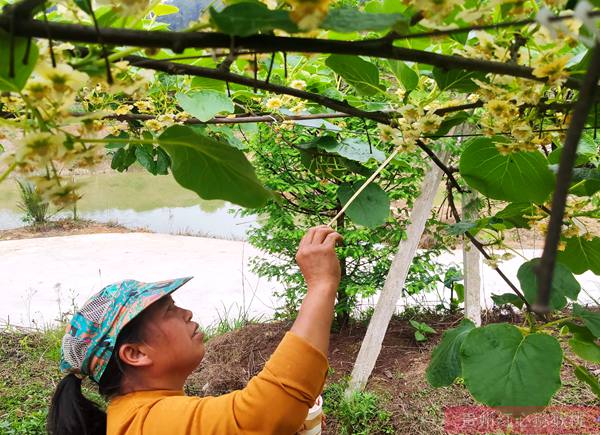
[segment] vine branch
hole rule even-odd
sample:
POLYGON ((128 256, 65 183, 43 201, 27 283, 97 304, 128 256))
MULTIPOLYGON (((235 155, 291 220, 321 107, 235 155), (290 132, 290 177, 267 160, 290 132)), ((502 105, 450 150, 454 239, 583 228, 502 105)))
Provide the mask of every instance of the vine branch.
MULTIPOLYGON (((393 114, 380 111, 366 111, 352 106, 345 102, 337 100, 318 94, 285 86, 254 79, 226 71, 197 66, 150 59, 139 56, 126 56, 125 60, 129 61, 131 65, 164 72, 174 75, 189 75, 206 77, 247 86, 255 88, 288 95, 315 102, 325 107, 357 117, 369 119, 387 125, 392 125, 394 120, 393 114)), ((449 168, 442 162, 428 146, 419 140, 416 144, 430 156, 437 166, 453 180, 453 184, 460 187, 449 168)), ((465 107, 460 105, 461 109, 465 107)))
POLYGON ((559 163, 556 185, 553 195, 549 224, 541 260, 536 270, 539 284, 537 302, 534 307, 535 312, 542 314, 549 312, 549 303, 553 276, 568 192, 569 187, 572 177, 572 170, 575 163, 577 147, 589 112, 593 104, 597 85, 600 74, 600 43, 596 42, 592 52, 588 70, 582 84, 570 124, 567 131, 563 149, 559 163))
MULTIPOLYGON (((504 273, 498 266, 491 266, 511 289, 524 303, 530 311, 531 307, 529 303, 521 292, 504 273)), ((450 182, 447 182, 447 194, 448 204, 452 214, 456 222, 457 223, 461 222, 461 218, 456 207, 454 200, 452 185, 450 182)), ((476 249, 483 255, 485 259, 489 260, 493 259, 491 257, 484 248, 482 243, 478 240, 468 231, 466 230, 465 235, 476 249)))
MULTIPOLYGON (((537 23, 536 19, 522 19, 524 20, 509 21, 500 23, 476 25, 465 27, 450 29, 429 31, 425 32, 401 34, 393 33, 385 38, 396 40, 405 39, 414 39, 447 36, 481 30, 494 30, 511 27, 522 27, 528 25, 537 23)), ((558 22, 576 18, 571 14, 549 17, 549 22, 558 22)), ((593 11, 587 14, 589 18, 600 16, 600 11, 593 11)))
MULTIPOLYGON (((255 35, 246 37, 235 37, 235 49, 249 49, 259 53, 273 53, 277 51, 311 53, 322 53, 358 55, 415 62, 436 66, 443 69, 460 69, 513 76, 546 83, 546 78, 533 76, 533 68, 501 62, 467 58, 455 55, 447 55, 394 46, 392 40, 384 38, 355 41, 330 40, 298 37, 285 37, 270 35, 255 35)), ((101 28, 98 33, 92 26, 52 22, 46 25, 38 20, 14 20, 14 34, 18 36, 44 38, 48 38, 48 31, 53 39, 71 42, 90 43, 102 43, 114 45, 153 48, 168 48, 179 54, 187 48, 231 48, 231 35, 215 32, 180 32, 150 31, 114 28, 101 28)), ((4 13, 0 17, 0 27, 9 32, 11 17, 4 13)), ((580 81, 569 77, 563 86, 574 89, 580 89, 580 81)))

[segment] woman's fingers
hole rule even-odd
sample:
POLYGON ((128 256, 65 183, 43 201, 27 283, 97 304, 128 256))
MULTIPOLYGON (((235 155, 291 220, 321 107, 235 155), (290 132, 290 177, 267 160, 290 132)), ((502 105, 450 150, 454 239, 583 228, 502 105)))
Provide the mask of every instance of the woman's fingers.
POLYGON ((311 243, 314 236, 315 231, 317 227, 311 227, 305 234, 301 240, 300 245, 299 243, 299 248, 305 247, 305 246, 310 244, 311 243))
POLYGON ((323 245, 324 245, 332 249, 335 248, 335 247, 337 243, 342 241, 343 239, 341 235, 339 233, 335 232, 330 232, 326 237, 323 243, 323 245))
POLYGON ((312 241, 313 244, 322 244, 325 240, 328 235, 334 232, 334 230, 326 225, 322 225, 322 226, 315 227, 315 230, 314 235, 312 241))
POLYGON ((299 249, 302 248, 306 249, 311 245, 319 245, 324 244, 328 246, 334 248, 337 242, 342 240, 341 236, 331 228, 325 225, 320 225, 322 226, 311 227, 306 233, 301 240, 299 245, 299 249))

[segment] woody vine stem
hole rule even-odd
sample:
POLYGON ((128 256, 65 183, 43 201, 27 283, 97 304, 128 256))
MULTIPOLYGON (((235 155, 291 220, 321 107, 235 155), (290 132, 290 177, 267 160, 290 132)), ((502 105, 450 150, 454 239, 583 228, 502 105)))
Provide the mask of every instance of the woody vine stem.
MULTIPOLYGON (((415 62, 443 68, 507 75, 545 83, 546 78, 535 77, 531 68, 515 64, 467 58, 454 55, 447 55, 393 46, 393 40, 466 32, 476 29, 528 25, 533 21, 528 20, 417 34, 399 35, 392 32, 383 38, 358 41, 344 41, 265 35, 238 37, 213 32, 167 32, 106 28, 60 23, 32 19, 35 10, 41 11, 45 2, 41 0, 25 0, 5 7, 0 19, 0 27, 10 34, 10 60, 9 71, 14 72, 15 59, 14 46, 16 36, 73 42, 148 48, 168 48, 179 54, 186 48, 228 48, 233 58, 240 49, 258 53, 295 52, 358 55, 415 62)), ((541 314, 547 313, 557 249, 576 149, 588 113, 594 102, 600 71, 600 45, 595 45, 584 81, 572 78, 565 79, 564 87, 579 90, 579 99, 569 126, 559 167, 550 216, 550 224, 538 273, 539 285, 538 304, 531 309, 541 314)), ((364 111, 341 101, 317 94, 270 83, 268 79, 263 81, 231 73, 227 67, 212 69, 130 55, 132 49, 127 49, 121 54, 103 52, 109 74, 109 60, 125 59, 133 66, 165 72, 169 74, 206 77, 309 100, 339 112, 395 127, 397 117, 395 113, 364 111)), ((449 168, 441 162, 429 147, 420 140, 416 143, 444 172, 453 188, 463 190, 449 168)), ((339 213, 341 214, 360 193, 385 167, 398 154, 396 148, 339 213)), ((596 16, 597 12, 588 13, 588 18, 596 16)), ((570 17, 553 17, 555 21, 570 17)), ((512 285, 513 290, 522 298, 517 289, 512 285)))

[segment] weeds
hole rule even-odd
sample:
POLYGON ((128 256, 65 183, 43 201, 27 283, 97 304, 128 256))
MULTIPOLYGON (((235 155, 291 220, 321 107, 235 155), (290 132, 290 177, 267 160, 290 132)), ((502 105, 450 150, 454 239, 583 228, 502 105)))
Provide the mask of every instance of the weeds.
POLYGON ((233 315, 231 313, 233 306, 226 308, 224 305, 222 314, 218 312, 218 319, 212 324, 206 327, 203 331, 205 335, 204 340, 207 341, 211 338, 242 328, 250 324, 264 322, 263 316, 255 316, 249 317, 247 310, 240 306, 238 306, 237 314, 233 315))
POLYGON ((428 334, 434 334, 436 333, 435 329, 434 329, 425 323, 421 322, 412 319, 408 321, 413 328, 414 328, 415 332, 414 331, 415 340, 418 342, 422 342, 428 340, 428 334))
POLYGON ((323 393, 323 405, 325 414, 332 417, 337 422, 338 428, 338 433, 345 435, 349 434, 358 435, 381 434, 395 434, 395 429, 392 423, 392 414, 382 408, 382 398, 373 392, 361 391, 353 393, 350 397, 345 397, 345 392, 347 385, 347 380, 342 382, 329 384, 325 389, 323 393))
POLYGON ((45 421, 50 398, 54 387, 61 376, 58 370, 58 362, 60 358, 60 347, 63 331, 62 327, 34 333, 6 330, 0 332, 0 433, 8 435, 22 435, 45 434, 45 421))
POLYGON ((17 180, 20 192, 21 200, 16 206, 25 213, 23 219, 24 223, 40 225, 46 223, 50 217, 48 215, 49 203, 43 199, 33 183, 26 181, 17 180))

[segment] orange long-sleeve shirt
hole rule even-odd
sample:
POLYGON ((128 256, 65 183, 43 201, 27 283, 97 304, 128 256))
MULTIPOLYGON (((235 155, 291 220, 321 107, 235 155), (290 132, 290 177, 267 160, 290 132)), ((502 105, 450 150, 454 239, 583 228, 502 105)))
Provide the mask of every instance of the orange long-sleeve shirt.
POLYGON ((294 434, 301 427, 309 409, 323 389, 328 366, 326 357, 306 341, 292 333, 288 332, 259 374, 252 378, 244 389, 217 397, 200 397, 185 396, 183 391, 157 390, 135 392, 117 397, 110 401, 107 411, 108 420, 107 435, 180 435, 275 434, 279 435, 294 434))

